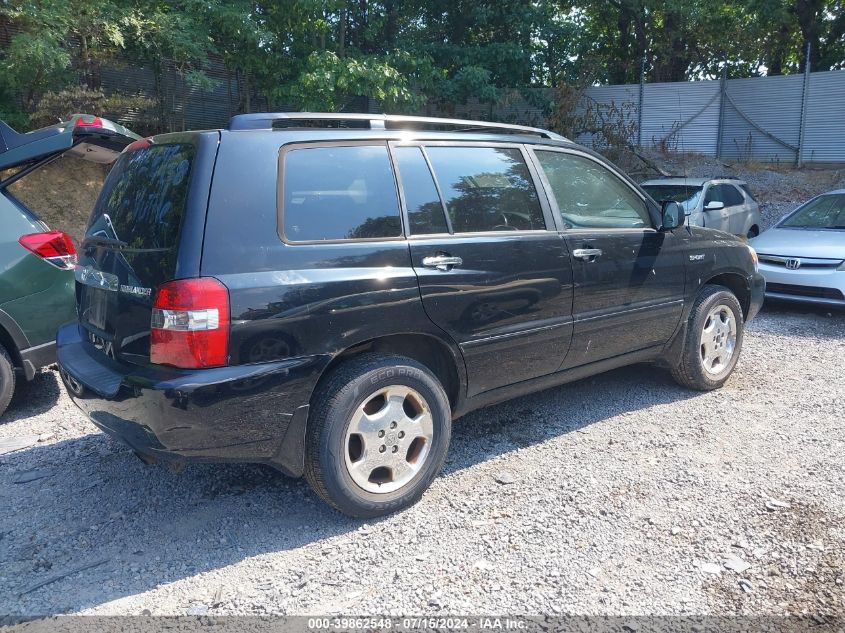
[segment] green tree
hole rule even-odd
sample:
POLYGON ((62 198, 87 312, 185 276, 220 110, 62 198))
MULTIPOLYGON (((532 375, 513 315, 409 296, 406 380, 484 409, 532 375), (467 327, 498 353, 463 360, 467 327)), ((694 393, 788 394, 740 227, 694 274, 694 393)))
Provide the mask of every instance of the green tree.
POLYGON ((398 71, 396 60, 410 64, 411 60, 398 53, 385 56, 368 55, 340 57, 331 51, 312 52, 303 72, 284 94, 290 95, 301 109, 316 111, 322 110, 339 111, 346 105, 351 97, 362 95, 378 99, 386 111, 393 112, 415 109, 422 105, 423 97, 413 93, 406 75, 398 71))

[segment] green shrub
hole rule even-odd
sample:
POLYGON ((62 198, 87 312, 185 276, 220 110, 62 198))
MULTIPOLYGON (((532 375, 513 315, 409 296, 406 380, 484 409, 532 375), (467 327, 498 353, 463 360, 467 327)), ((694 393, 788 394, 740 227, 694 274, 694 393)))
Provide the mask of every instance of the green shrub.
POLYGON ((31 117, 31 126, 36 127, 44 127, 66 120, 73 113, 87 113, 105 117, 131 128, 146 118, 145 112, 151 110, 155 104, 151 99, 138 95, 127 95, 116 93, 108 95, 99 90, 91 90, 81 87, 76 87, 56 92, 48 92, 39 100, 31 117))

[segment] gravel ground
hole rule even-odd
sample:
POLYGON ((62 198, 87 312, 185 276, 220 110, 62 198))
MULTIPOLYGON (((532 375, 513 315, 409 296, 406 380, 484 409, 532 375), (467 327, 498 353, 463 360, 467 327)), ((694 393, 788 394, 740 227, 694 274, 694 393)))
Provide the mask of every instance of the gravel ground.
POLYGON ((0 438, 17 437, 30 445, 0 458, 0 613, 195 614, 455 613, 570 614, 845 614, 845 389, 842 372, 845 355, 845 314, 777 306, 766 310, 749 328, 738 370, 722 391, 701 394, 682 390, 663 371, 643 366, 624 369, 477 412, 458 422, 445 471, 416 507, 370 524, 347 519, 321 504, 305 485, 257 465, 192 466, 180 474, 142 464, 130 451, 101 434, 73 408, 53 371, 46 371, 18 397, 0 424, 0 438))

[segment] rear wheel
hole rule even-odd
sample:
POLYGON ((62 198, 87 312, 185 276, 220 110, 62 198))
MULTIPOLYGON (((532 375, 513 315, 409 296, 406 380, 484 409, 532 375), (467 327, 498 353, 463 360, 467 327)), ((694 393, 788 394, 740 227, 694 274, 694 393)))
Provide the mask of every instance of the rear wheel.
POLYGON ((0 344, 0 416, 4 413, 8 406, 14 393, 15 385, 15 379, 14 366, 8 353, 4 347, 0 344))
POLYGON ((673 377, 681 385, 698 390, 711 390, 721 387, 730 376, 738 360, 742 344, 744 331, 744 323, 742 310, 736 297, 730 290, 722 286, 708 285, 702 289, 694 304, 690 314, 683 350, 678 364, 672 368, 673 377))
POLYGON ((306 446, 305 477, 317 494, 335 508, 350 516, 366 518, 388 514, 415 503, 440 471, 448 449, 451 429, 451 412, 446 394, 437 379, 422 365, 406 357, 368 354, 344 363, 331 374, 314 397, 314 408, 309 419, 306 446))
POLYGON ((64 370, 60 369, 59 373, 62 381, 69 393, 77 397, 83 397, 86 388, 77 380, 68 374, 64 370))
POLYGON ((759 234, 759 227, 755 225, 751 227, 750 227, 746 237, 749 239, 751 239, 758 236, 759 234))

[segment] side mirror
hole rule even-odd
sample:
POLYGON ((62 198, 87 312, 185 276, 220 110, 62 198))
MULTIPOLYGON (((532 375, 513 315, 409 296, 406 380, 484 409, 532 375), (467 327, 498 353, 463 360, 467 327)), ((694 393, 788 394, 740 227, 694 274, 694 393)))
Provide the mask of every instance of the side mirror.
POLYGON ((719 201, 712 201, 707 203, 705 207, 705 211, 714 211, 723 209, 725 206, 723 202, 719 201))
POLYGON ((661 230, 666 231, 670 231, 679 227, 683 222, 686 214, 680 203, 673 201, 665 201, 662 206, 662 225, 661 230))

